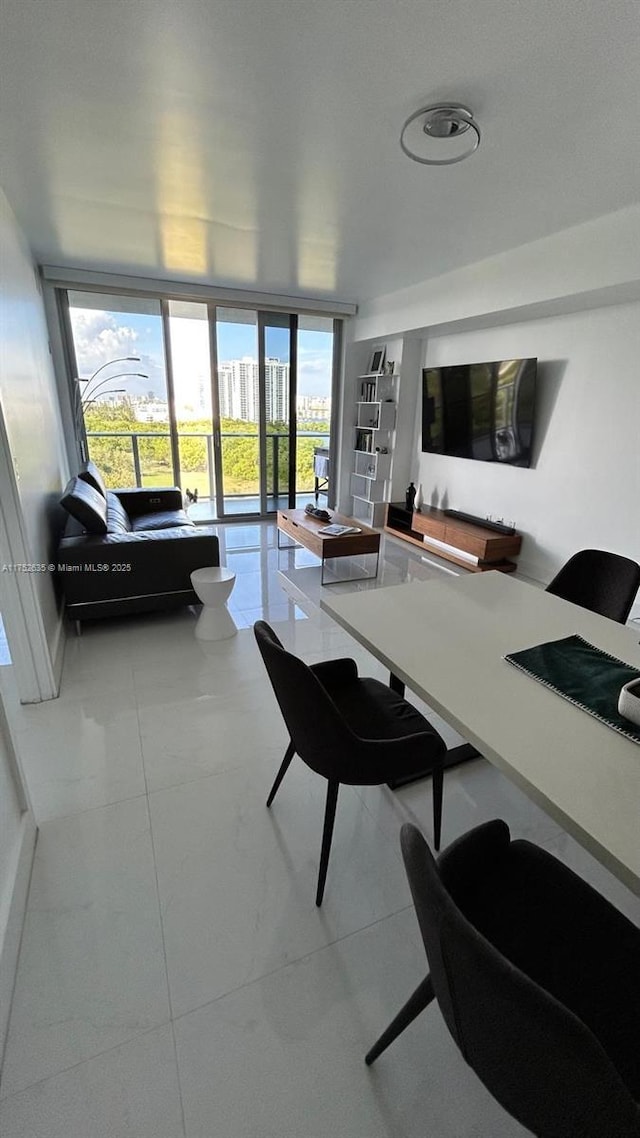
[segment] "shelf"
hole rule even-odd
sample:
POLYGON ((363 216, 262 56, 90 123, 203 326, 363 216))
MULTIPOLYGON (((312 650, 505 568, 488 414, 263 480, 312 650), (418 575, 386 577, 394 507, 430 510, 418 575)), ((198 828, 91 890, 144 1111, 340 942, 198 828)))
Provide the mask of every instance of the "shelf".
POLYGON ((356 433, 354 437, 354 460, 350 483, 354 517, 372 526, 380 527, 384 524, 385 501, 388 496, 393 459, 392 454, 395 432, 398 396, 398 373, 389 374, 372 372, 359 375, 355 388, 356 433))
POLYGON ((385 490, 386 482, 382 480, 377 481, 358 474, 351 474, 351 497, 368 502, 384 502, 385 498, 385 490))
POLYGON ((354 451, 355 457, 353 474, 363 478, 374 480, 385 480, 389 478, 391 457, 389 453, 354 451))
POLYGON ((381 403, 389 399, 395 401, 397 397, 397 387, 393 376, 377 376, 373 378, 360 377, 356 389, 356 401, 360 403, 381 403))
POLYGON ((354 519, 370 526, 376 527, 380 527, 384 524, 385 502, 371 502, 354 496, 353 500, 352 515, 354 519))
POLYGON ((358 402, 357 407, 357 417, 356 428, 371 430, 390 430, 394 428, 396 407, 395 403, 387 402, 358 402))

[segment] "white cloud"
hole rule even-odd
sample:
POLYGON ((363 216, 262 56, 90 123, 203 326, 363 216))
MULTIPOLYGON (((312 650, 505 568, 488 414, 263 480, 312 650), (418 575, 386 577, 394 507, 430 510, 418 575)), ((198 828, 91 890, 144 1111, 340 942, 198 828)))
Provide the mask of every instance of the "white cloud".
MULTIPOLYGON (((149 378, 132 378, 125 383, 130 394, 145 395, 150 391, 158 398, 166 398, 166 387, 164 361, 158 351, 154 342, 160 333, 156 328, 144 328, 140 331, 125 323, 121 323, 115 315, 107 311, 71 308, 70 315, 79 376, 87 379, 105 364, 131 356, 140 356, 140 362, 122 362, 111 369, 106 368, 96 383, 120 372, 129 373, 142 372, 149 378)), ((125 382, 119 375, 118 386, 125 382)))
POLYGON ((298 360, 298 392, 302 395, 324 395, 329 396, 331 392, 331 378, 332 356, 330 351, 314 350, 306 350, 302 349, 299 353, 298 360))
POLYGON ((77 364, 80 375, 88 378, 100 367, 116 358, 139 354, 137 347, 138 334, 133 328, 117 322, 113 315, 103 311, 72 308, 70 313, 77 364))

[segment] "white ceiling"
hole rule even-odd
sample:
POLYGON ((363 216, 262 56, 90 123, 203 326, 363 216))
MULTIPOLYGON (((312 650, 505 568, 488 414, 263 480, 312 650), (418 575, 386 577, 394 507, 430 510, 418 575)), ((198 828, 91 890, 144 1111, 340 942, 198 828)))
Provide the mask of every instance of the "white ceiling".
POLYGON ((638 44, 640 17, 636 0, 328 0, 2 0, 0 36, 0 180, 40 262, 355 301, 411 284, 629 204, 638 198, 640 164, 638 44), (484 132, 480 151, 462 164, 434 170, 411 162, 399 151, 399 128, 412 109, 441 98, 456 99, 471 106, 484 132))

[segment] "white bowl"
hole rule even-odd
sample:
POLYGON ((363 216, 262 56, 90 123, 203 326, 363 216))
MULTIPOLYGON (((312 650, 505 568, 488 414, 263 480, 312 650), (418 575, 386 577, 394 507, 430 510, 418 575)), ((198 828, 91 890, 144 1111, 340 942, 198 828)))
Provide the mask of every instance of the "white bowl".
POLYGON ((618 702, 618 710, 621 715, 629 720, 636 725, 640 727, 640 679, 638 678, 630 681, 625 685, 621 689, 618 702))

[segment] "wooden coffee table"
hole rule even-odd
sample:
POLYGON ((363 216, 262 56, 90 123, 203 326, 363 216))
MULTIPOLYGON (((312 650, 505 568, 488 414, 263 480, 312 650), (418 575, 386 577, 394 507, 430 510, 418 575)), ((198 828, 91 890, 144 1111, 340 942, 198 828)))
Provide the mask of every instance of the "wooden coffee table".
POLYGON ((324 574, 325 561, 333 558, 348 557, 372 553, 376 553, 376 567, 373 577, 377 577, 379 560, 380 533, 351 518, 331 512, 332 524, 344 525, 357 527, 359 532, 337 536, 325 535, 319 532, 329 524, 314 517, 299 509, 292 510, 279 510, 277 514, 277 534, 278 548, 288 548, 281 545, 280 533, 286 534, 321 559, 321 584, 325 585, 324 574))

